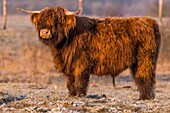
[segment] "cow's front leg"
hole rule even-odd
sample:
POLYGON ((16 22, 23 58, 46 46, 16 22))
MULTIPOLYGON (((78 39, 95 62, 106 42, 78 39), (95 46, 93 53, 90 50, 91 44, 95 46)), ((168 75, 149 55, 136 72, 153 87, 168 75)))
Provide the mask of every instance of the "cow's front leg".
POLYGON ((74 86, 74 84, 75 80, 73 75, 69 74, 67 74, 66 76, 65 74, 66 84, 66 85, 69 91, 69 96, 76 96, 76 90, 74 86))
POLYGON ((84 73, 83 74, 75 76, 75 80, 74 84, 76 91, 76 96, 79 97, 85 96, 87 91, 89 80, 90 74, 84 73))

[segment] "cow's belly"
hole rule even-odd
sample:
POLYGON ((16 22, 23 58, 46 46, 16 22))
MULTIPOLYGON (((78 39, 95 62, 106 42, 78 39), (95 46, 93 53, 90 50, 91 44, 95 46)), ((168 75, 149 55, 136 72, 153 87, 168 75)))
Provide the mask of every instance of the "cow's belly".
POLYGON ((106 60, 101 61, 103 62, 95 62, 97 63, 93 66, 92 73, 92 74, 99 75, 108 75, 112 74, 110 75, 115 75, 115 76, 120 73, 122 72, 129 67, 131 63, 127 61, 126 62, 122 62, 117 60, 113 61, 108 59, 106 60))

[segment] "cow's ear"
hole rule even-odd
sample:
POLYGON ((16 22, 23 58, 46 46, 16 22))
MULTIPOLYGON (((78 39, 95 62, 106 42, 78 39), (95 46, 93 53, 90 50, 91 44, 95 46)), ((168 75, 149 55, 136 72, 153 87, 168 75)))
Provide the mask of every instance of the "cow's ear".
POLYGON ((75 22, 75 17, 73 16, 68 15, 70 16, 66 16, 66 24, 69 25, 76 23, 75 22))
POLYGON ((67 36, 70 29, 74 28, 76 25, 76 20, 75 16, 69 16, 71 15, 68 16, 67 14, 65 22, 66 24, 65 23, 66 27, 64 29, 65 35, 67 36))
POLYGON ((38 13, 33 13, 35 14, 32 14, 30 19, 33 24, 37 23, 38 19, 38 13))

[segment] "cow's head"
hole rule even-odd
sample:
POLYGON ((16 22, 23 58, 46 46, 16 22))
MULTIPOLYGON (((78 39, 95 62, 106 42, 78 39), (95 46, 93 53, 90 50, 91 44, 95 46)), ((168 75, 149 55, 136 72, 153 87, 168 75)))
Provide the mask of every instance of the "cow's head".
POLYGON ((29 11, 22 9, 19 8, 17 9, 28 13, 31 14, 31 21, 35 26, 35 27, 37 30, 39 35, 39 39, 46 43, 53 42, 53 45, 55 42, 55 45, 62 41, 63 39, 67 37, 68 34, 70 29, 75 27, 76 24, 75 15, 79 13, 81 11, 79 10, 75 12, 71 12, 66 9, 65 9, 61 7, 47 7, 39 11, 29 11))

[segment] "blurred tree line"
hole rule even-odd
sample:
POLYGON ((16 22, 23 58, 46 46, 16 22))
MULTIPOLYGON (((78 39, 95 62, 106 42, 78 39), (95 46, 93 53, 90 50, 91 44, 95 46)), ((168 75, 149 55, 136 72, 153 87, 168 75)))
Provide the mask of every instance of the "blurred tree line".
MULTIPOLYGON (((143 15, 158 16, 158 0, 83 0, 83 14, 86 15, 106 16, 130 16, 135 15, 139 16, 143 15)), ((7 13, 10 14, 25 14, 23 13, 19 12, 15 9, 18 8, 16 7, 23 8, 30 10, 38 10, 48 6, 62 6, 70 10, 74 11, 78 9, 78 0, 7 0, 7 9, 8 7, 7 13)), ((163 9, 163 16, 170 16, 170 0, 164 0, 163 9)), ((0 10, 0 15, 2 15, 2 9, 1 7, 0 10)), ((2 7, 2 0, 0 2, 0 6, 2 7)))

